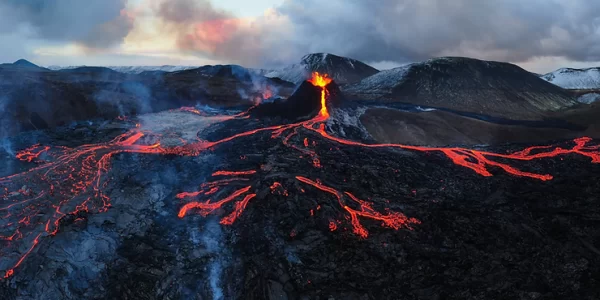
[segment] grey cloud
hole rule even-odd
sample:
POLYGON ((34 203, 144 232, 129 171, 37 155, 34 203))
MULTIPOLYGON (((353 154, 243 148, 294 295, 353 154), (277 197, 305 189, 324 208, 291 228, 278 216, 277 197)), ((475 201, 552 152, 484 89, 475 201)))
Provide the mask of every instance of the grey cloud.
POLYGON ((364 60, 374 61, 389 60, 398 61, 419 60, 442 55, 465 55, 497 60, 524 61, 532 57, 545 55, 564 56, 577 60, 596 60, 599 54, 592 46, 600 45, 599 17, 600 13, 600 1, 568 0, 560 1, 532 0, 528 1, 512 0, 489 1, 469 0, 446 1, 442 0, 407 0, 403 1, 383 0, 375 2, 334 0, 323 6, 316 0, 301 1, 287 1, 280 9, 300 30, 299 38, 305 40, 308 47, 334 52, 364 60))
POLYGON ((121 42, 133 27, 133 20, 121 11, 125 8, 126 0, 59 0, 55 1, 35 0, 24 1, 20 0, 4 0, 0 5, 0 18, 6 21, 0 21, 4 31, 11 31, 24 27, 28 28, 35 38, 56 42, 77 42, 92 48, 105 48, 121 42))
MULTIPOLYGON (((253 65, 259 64, 268 65, 290 62, 309 52, 329 52, 368 61, 392 61, 397 62, 418 61, 432 57, 450 55, 475 57, 485 59, 521 62, 540 56, 560 56, 579 61, 600 61, 600 0, 504 0, 492 1, 470 0, 383 0, 373 1, 351 0, 287 0, 275 10, 280 17, 277 21, 286 20, 283 27, 266 17, 259 17, 250 28, 240 27, 227 35, 227 40, 221 41, 208 51, 204 49, 195 49, 202 54, 227 61, 253 65)), ((191 1, 178 1, 182 5, 191 1)), ((185 15, 188 22, 192 15, 185 15)))
MULTIPOLYGON (((184 52, 191 52, 203 57, 250 66, 272 66, 296 62, 302 55, 312 52, 329 52, 371 62, 407 62, 447 55, 470 56, 484 59, 523 62, 536 57, 555 56, 577 61, 600 61, 600 0, 502 0, 492 1, 470 0, 380 0, 376 1, 354 0, 286 0, 271 14, 259 17, 252 21, 236 19, 232 13, 217 9, 217 1, 201 0, 146 0, 153 9, 154 14, 165 23, 164 32, 176 34, 179 47, 184 52)), ((121 42, 133 27, 133 17, 123 13, 126 0, 58 0, 54 1, 36 0, 1 0, 0 5, 0 34, 5 36, 18 30, 36 38, 56 42, 77 42, 91 48, 106 48, 121 42)))
MULTIPOLYGON (((182 51, 196 53, 201 57, 224 61, 228 63, 238 63, 246 65, 256 65, 257 60, 261 59, 263 54, 267 53, 261 47, 265 45, 276 46, 265 41, 261 34, 267 30, 262 30, 257 24, 250 29, 244 26, 245 20, 240 19, 229 12, 217 8, 208 0, 159 0, 154 10, 155 16, 166 24, 165 31, 176 35, 177 44, 182 51)), ((268 30, 270 37, 274 36, 275 30, 268 30)))
POLYGON ((164 0, 158 4, 157 14, 167 21, 179 23, 185 23, 203 21, 227 17, 228 15, 225 11, 217 10, 209 0, 164 0))

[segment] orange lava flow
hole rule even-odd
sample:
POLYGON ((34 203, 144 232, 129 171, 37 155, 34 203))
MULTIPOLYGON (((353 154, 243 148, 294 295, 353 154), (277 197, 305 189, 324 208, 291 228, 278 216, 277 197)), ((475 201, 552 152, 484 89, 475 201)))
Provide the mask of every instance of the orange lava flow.
POLYGON ((39 158, 40 155, 50 150, 50 146, 41 147, 38 145, 34 145, 30 147, 17 153, 16 158, 23 161, 31 162, 39 158))
POLYGON ((201 215, 205 216, 209 214, 223 205, 242 195, 250 190, 253 186, 247 186, 243 188, 238 190, 223 199, 216 202, 210 202, 210 199, 205 202, 192 202, 188 203, 181 208, 178 214, 179 217, 182 218, 186 215, 189 210, 194 209, 199 209, 201 215))
MULTIPOLYGON (((372 204, 366 201, 359 199, 349 192, 342 193, 335 189, 324 185, 317 181, 313 181, 305 177, 300 176, 296 176, 296 179, 302 182, 310 185, 320 190, 334 195, 337 199, 340 206, 350 215, 353 232, 363 238, 368 238, 368 232, 360 222, 359 217, 381 221, 383 225, 397 230, 403 227, 411 229, 410 224, 420 224, 420 221, 414 218, 407 218, 404 214, 396 212, 392 212, 385 215, 376 211, 372 208, 372 204), (354 209, 347 205, 344 200, 344 194, 350 198, 353 202, 359 206, 359 209, 354 209)), ((334 225, 330 225, 330 230, 334 230, 338 227, 334 225)))
POLYGON ((489 167, 497 167, 512 175, 531 178, 546 181, 553 179, 553 176, 549 174, 540 174, 522 171, 506 163, 503 163, 492 160, 492 157, 513 160, 528 161, 545 158, 555 157, 559 155, 576 154, 591 158, 591 163, 600 163, 600 145, 587 145, 593 139, 586 137, 578 138, 574 140, 575 145, 570 149, 566 149, 558 147, 548 151, 532 154, 531 152, 536 150, 548 149, 552 147, 545 147, 536 146, 524 149, 524 150, 508 154, 502 154, 463 148, 422 147, 397 144, 367 144, 348 140, 336 137, 326 132, 324 124, 320 124, 318 129, 309 128, 317 132, 322 136, 330 140, 335 141, 341 144, 355 146, 370 148, 398 148, 426 152, 441 152, 449 158, 457 165, 468 168, 485 177, 493 176, 489 167))
POLYGON ((248 171, 218 171, 213 173, 212 176, 236 176, 247 175, 251 175, 256 173, 256 170, 250 170, 248 171))
POLYGON ((4 277, 4 279, 8 278, 13 275, 14 275, 14 270, 22 264, 22 263, 28 255, 32 252, 35 247, 39 242, 40 232, 35 238, 32 243, 30 247, 19 259, 16 264, 13 265, 10 269, 6 270, 4 277))
MULTIPOLYGON (((74 148, 35 145, 18 152, 16 157, 23 161, 37 164, 27 171, 0 178, 0 259, 4 259, 1 265, 12 265, 5 272, 5 278, 10 277, 32 251, 46 239, 58 233, 67 215, 78 219, 90 213, 101 213, 111 209, 111 200, 107 193, 112 157, 121 153, 161 155, 197 156, 202 153, 234 140, 262 133, 269 133, 272 139, 278 139, 285 146, 296 151, 314 168, 321 168, 321 172, 326 172, 326 164, 320 160, 315 141, 309 142, 308 138, 300 137, 301 143, 298 147, 292 138, 307 132, 312 132, 331 142, 353 147, 372 148, 396 148, 412 151, 441 153, 458 166, 469 169, 482 176, 489 177, 501 171, 511 175, 545 181, 553 179, 553 175, 520 170, 513 162, 537 160, 564 155, 579 155, 589 158, 592 163, 600 163, 600 145, 594 145, 591 138, 584 137, 575 139, 573 147, 536 146, 510 153, 496 153, 456 147, 426 147, 397 144, 368 144, 337 137, 327 131, 326 122, 331 116, 327 106, 328 86, 332 81, 328 76, 315 73, 309 81, 314 85, 321 88, 321 108, 313 119, 290 124, 270 126, 242 132, 214 141, 183 142, 180 146, 164 146, 160 143, 161 135, 141 130, 138 126, 108 142, 82 145, 74 148)), ((204 216, 227 210, 232 211, 219 221, 225 225, 231 225, 241 216, 251 200, 257 197, 252 191, 254 182, 262 182, 263 174, 257 170, 216 171, 211 174, 219 180, 202 183, 197 191, 181 192, 175 196, 176 201, 193 201, 182 204, 177 215, 182 218, 194 211, 204 216), (208 196, 222 200, 213 202, 208 196)), ((342 191, 302 176, 296 176, 297 180, 336 197, 340 215, 347 217, 354 233, 363 238, 368 237, 368 231, 361 222, 367 220, 379 222, 384 226, 394 229, 407 228, 420 223, 417 219, 409 218, 398 212, 381 212, 375 209, 373 203, 360 199, 348 191, 342 191)), ((273 195, 288 196, 289 192, 277 181, 270 188, 273 195)), ((232 116, 223 116, 222 121, 249 118, 248 111, 232 116)), ((181 109, 204 117, 205 113, 194 108, 181 109)), ((337 230, 341 222, 330 220, 329 230, 337 230)))

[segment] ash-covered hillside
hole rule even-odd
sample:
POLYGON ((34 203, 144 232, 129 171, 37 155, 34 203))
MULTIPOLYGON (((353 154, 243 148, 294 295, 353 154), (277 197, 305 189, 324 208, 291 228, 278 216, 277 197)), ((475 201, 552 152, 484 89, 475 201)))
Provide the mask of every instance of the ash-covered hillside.
POLYGON ((381 72, 366 78, 343 89, 349 98, 357 100, 370 100, 384 102, 398 102, 470 112, 511 119, 533 120, 545 118, 549 112, 565 109, 578 103, 571 93, 545 81, 517 66, 508 63, 487 61, 457 57, 446 57, 413 64, 381 72))

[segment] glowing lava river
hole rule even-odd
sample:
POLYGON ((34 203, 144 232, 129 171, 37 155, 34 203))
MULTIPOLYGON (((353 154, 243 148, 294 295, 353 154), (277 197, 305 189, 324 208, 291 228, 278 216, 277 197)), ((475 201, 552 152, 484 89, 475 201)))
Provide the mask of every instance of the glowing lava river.
MULTIPOLYGON (((24 162, 33 162, 38 164, 28 171, 0 178, 1 197, 0 212, 4 221, 0 227, 1 256, 5 261, 4 278, 12 277, 42 239, 54 237, 61 229, 62 222, 67 218, 77 218, 83 214, 105 212, 111 208, 111 198, 104 192, 111 177, 111 162, 115 155, 122 153, 133 153, 150 155, 195 157, 241 138, 267 133, 273 139, 307 159, 312 167, 320 172, 329 172, 322 164, 320 153, 313 147, 315 142, 304 135, 318 136, 334 144, 362 148, 395 148, 410 151, 442 154, 458 168, 466 168, 479 175, 489 177, 496 173, 503 173, 532 180, 549 181, 553 179, 553 174, 524 170, 519 163, 567 155, 577 155, 589 159, 591 163, 600 163, 600 145, 594 144, 590 138, 575 138, 571 147, 537 146, 510 153, 497 153, 457 147, 424 147, 396 144, 368 144, 339 137, 328 131, 326 125, 331 116, 327 106, 329 77, 316 73, 310 81, 313 85, 321 88, 321 108, 316 116, 308 120, 290 124, 269 126, 232 134, 224 138, 212 141, 200 140, 193 142, 182 141, 180 145, 170 146, 163 144, 163 136, 140 128, 134 128, 108 142, 84 145, 72 148, 35 145, 19 152, 15 157, 24 162), (299 145, 292 141, 295 136, 303 142, 299 145)), ((238 170, 221 170, 213 172, 210 180, 201 184, 197 190, 178 192, 176 199, 182 201, 176 213, 180 219, 192 214, 204 216, 229 211, 219 219, 222 225, 233 225, 254 201, 261 201, 250 178, 257 177, 267 178, 268 169, 257 168, 238 170)), ((422 219, 418 216, 408 216, 399 211, 393 211, 359 197, 356 191, 341 190, 306 174, 293 174, 294 179, 303 192, 309 189, 325 193, 337 209, 337 216, 326 221, 331 231, 346 228, 360 238, 366 238, 370 235, 364 222, 375 222, 386 228, 411 230, 420 226, 422 219)), ((288 195, 287 187, 274 180, 269 183, 272 194, 288 195)), ((235 116, 223 116, 222 121, 250 118, 246 112, 235 116)), ((322 207, 318 206, 310 211, 311 216, 322 207)), ((186 109, 192 113, 200 113, 191 109, 186 109)))

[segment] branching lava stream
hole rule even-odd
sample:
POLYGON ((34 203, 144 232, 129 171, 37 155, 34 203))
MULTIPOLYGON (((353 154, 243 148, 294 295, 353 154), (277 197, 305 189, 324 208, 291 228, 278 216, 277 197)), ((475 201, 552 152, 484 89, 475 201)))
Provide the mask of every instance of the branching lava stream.
MULTIPOLYGON (((396 148, 424 152, 438 152, 448 157, 454 164, 470 169, 483 176, 492 176, 492 169, 499 169, 511 175, 546 181, 554 178, 549 174, 538 174, 517 169, 505 161, 528 161, 554 157, 558 155, 575 154, 590 158, 592 163, 600 163, 600 145, 591 145, 591 139, 585 137, 574 140, 574 146, 569 149, 550 146, 532 147, 513 153, 503 154, 463 148, 423 147, 395 144, 367 144, 337 137, 326 131, 325 123, 330 117, 326 102, 328 94, 327 85, 332 81, 328 76, 314 73, 310 82, 321 89, 321 107, 317 115, 309 120, 296 123, 266 127, 235 134, 217 141, 204 141, 188 142, 179 146, 161 146, 160 135, 135 128, 106 143, 90 144, 72 148, 35 145, 18 153, 15 157, 26 162, 37 162, 37 166, 25 172, 0 178, 0 212, 2 219, 0 226, 1 257, 5 260, 4 278, 9 278, 45 237, 56 235, 65 216, 77 216, 83 213, 101 213, 111 208, 111 200, 105 193, 109 178, 112 156, 121 153, 136 153, 158 155, 198 156, 205 151, 233 140, 269 131, 273 139, 280 139, 284 145, 302 153, 304 157, 308 157, 315 168, 322 168, 317 152, 309 149, 310 141, 306 138, 302 139, 304 147, 292 144, 289 140, 303 131, 311 131, 330 141, 349 146, 369 148, 396 148)), ((220 170, 211 175, 217 179, 202 184, 198 191, 180 192, 175 198, 189 201, 181 207, 177 215, 181 218, 196 212, 205 217, 223 207, 232 208, 232 212, 221 219, 220 224, 231 225, 239 218, 252 200, 258 200, 251 184, 247 184, 252 176, 264 176, 263 170, 220 170), (220 199, 210 199, 221 194, 232 183, 244 185, 220 199)), ((342 191, 322 183, 317 179, 298 175, 294 177, 301 184, 333 195, 339 208, 339 219, 347 218, 353 232, 363 238, 368 237, 368 232, 360 219, 368 219, 380 222, 383 226, 395 229, 405 228, 410 229, 421 221, 398 212, 379 212, 374 209, 372 203, 358 198, 350 191, 342 191)), ((288 191, 277 181, 271 187, 272 191, 287 195, 288 191)), ((337 230, 341 223, 330 221, 328 230, 337 230)), ((222 119, 249 118, 247 112, 222 119)), ((191 108, 182 108, 186 111, 203 116, 201 111, 191 108)))

